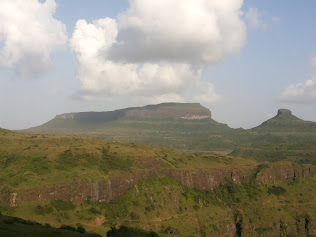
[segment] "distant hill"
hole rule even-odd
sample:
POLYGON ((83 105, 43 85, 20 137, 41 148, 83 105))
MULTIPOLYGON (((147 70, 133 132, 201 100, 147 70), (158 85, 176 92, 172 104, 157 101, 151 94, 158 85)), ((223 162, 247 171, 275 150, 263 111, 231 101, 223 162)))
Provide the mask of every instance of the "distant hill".
POLYGON ((27 132, 46 133, 51 134, 70 135, 91 136, 112 140, 143 143, 158 145, 167 145, 182 150, 204 150, 208 151, 216 149, 225 149, 233 147, 232 143, 221 138, 221 134, 232 133, 236 131, 225 124, 219 123, 212 119, 210 110, 197 103, 164 103, 156 105, 150 105, 142 107, 129 108, 105 112, 92 112, 70 113, 59 115, 50 121, 40 126, 24 130, 27 132))
POLYGON ((259 126, 252 129, 252 131, 273 132, 316 132, 316 124, 315 122, 305 121, 293 115, 291 111, 286 109, 279 109, 277 115, 274 117, 264 122, 259 126))
POLYGON ((122 118, 126 118, 161 119, 182 119, 197 120, 209 118, 211 117, 211 112, 206 108, 197 103, 162 103, 164 104, 153 105, 149 105, 142 107, 136 107, 117 110, 113 111, 103 112, 89 112, 69 113, 56 116, 56 119, 68 119, 85 122, 103 122, 115 120, 122 118))
POLYGON ((210 110, 197 103, 165 103, 156 105, 150 105, 142 107, 129 108, 105 112, 92 112, 70 113, 59 115, 50 121, 40 126, 24 130, 27 132, 66 135, 92 136, 110 140, 168 146, 175 148, 182 151, 197 152, 211 152, 223 154, 229 153, 239 147, 247 147, 260 144, 293 143, 316 139, 316 123, 302 120, 293 115, 290 110, 280 109, 276 116, 264 122, 260 126, 247 130, 230 128, 226 124, 220 123, 212 119, 210 110))

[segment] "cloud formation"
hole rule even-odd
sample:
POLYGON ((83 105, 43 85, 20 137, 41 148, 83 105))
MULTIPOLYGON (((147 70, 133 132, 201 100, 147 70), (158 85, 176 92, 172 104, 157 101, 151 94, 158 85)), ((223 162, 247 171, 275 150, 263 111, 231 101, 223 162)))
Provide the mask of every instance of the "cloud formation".
POLYGON ((82 84, 82 89, 93 94, 100 94, 105 93, 109 95, 129 95, 152 96, 166 95, 174 93, 182 93, 191 84, 199 80, 201 71, 197 69, 193 70, 190 65, 186 64, 171 63, 165 64, 146 63, 142 64, 128 63, 123 63, 112 61, 107 58, 108 51, 116 41, 116 37, 118 33, 117 28, 117 24, 115 20, 110 18, 95 20, 91 25, 84 20, 77 21, 76 28, 70 41, 70 45, 72 49, 76 54, 80 65, 78 72, 78 78, 82 84))
POLYGON ((119 25, 118 43, 113 46, 110 52, 112 58, 116 60, 129 61, 139 61, 143 62, 155 60, 167 60, 179 62, 195 63, 212 63, 220 60, 232 53, 238 52, 244 43, 246 27, 240 17, 241 15, 242 0, 165 0, 156 1, 140 0, 129 0, 130 8, 125 12, 118 16, 118 27, 119 25))
POLYGON ((82 85, 82 90, 89 98, 93 95, 120 95, 137 96, 146 100, 151 99, 162 102, 170 100, 187 101, 196 98, 210 103, 218 100, 220 96, 216 93, 213 84, 201 81, 201 74, 204 65, 216 62, 231 54, 239 51, 245 42, 245 26, 241 18, 242 0, 163 0, 159 1, 137 0, 129 0, 130 6, 127 11, 119 15, 117 20, 109 18, 101 19, 88 23, 84 20, 77 21, 76 27, 70 40, 70 46, 76 55, 79 62, 79 67, 77 76, 82 85), (192 95, 187 99, 188 92, 199 94, 200 97, 192 95))
POLYGON ((67 41, 66 28, 64 24, 54 18, 53 15, 56 9, 56 4, 54 0, 47 0, 43 3, 41 3, 37 0, 0 0, 0 65, 13 70, 23 79, 27 79, 48 71, 53 65, 50 56, 52 52, 64 46, 67 41))
POLYGON ((245 16, 246 20, 248 21, 248 25, 252 28, 256 29, 265 30, 267 26, 267 25, 261 18, 261 14, 260 14, 258 9, 256 8, 249 8, 245 16))
POLYGON ((285 88, 279 97, 280 100, 285 102, 300 103, 316 103, 316 77, 312 78, 313 79, 308 80, 303 83, 299 83, 291 85, 285 88))

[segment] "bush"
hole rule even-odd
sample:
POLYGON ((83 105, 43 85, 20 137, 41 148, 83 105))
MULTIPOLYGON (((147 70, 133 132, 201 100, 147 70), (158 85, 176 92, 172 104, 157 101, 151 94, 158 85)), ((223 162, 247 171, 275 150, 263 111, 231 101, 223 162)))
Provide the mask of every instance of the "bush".
POLYGON ((35 214, 39 215, 43 215, 50 214, 53 212, 53 208, 52 207, 44 206, 45 207, 38 205, 37 205, 34 210, 35 214))
POLYGON ((92 207, 91 209, 90 207, 90 212, 93 214, 97 215, 98 214, 102 214, 102 212, 94 207, 92 207))
POLYGON ((133 212, 132 211, 130 215, 132 220, 138 220, 139 219, 139 215, 137 213, 133 212))
POLYGON ((268 194, 273 194, 277 196, 281 195, 285 193, 286 193, 286 189, 282 188, 284 187, 275 186, 271 186, 273 187, 269 187, 268 190, 268 194))
POLYGON ((80 226, 77 227, 77 232, 84 234, 86 231, 84 227, 80 226))
POLYGON ((76 229, 74 227, 66 225, 63 225, 59 228, 62 229, 72 231, 76 231, 76 229))
POLYGON ((69 201, 55 200, 51 202, 51 205, 58 211, 64 211, 73 210, 75 209, 75 205, 71 202, 69 201))

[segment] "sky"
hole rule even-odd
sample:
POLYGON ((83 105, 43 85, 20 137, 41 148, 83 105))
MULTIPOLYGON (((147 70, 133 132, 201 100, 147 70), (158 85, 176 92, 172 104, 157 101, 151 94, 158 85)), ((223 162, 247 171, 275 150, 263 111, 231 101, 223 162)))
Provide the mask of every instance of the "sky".
POLYGON ((212 116, 216 121, 228 124, 231 127, 251 128, 276 115, 278 108, 286 108, 292 110, 293 114, 305 120, 316 121, 316 38, 315 21, 316 1, 312 0, 299 1, 265 0, 163 0, 156 1, 138 0, 0 0, 0 127, 10 129, 23 129, 43 124, 61 113, 89 111, 106 111, 129 107, 166 102, 198 102, 212 111, 212 116))

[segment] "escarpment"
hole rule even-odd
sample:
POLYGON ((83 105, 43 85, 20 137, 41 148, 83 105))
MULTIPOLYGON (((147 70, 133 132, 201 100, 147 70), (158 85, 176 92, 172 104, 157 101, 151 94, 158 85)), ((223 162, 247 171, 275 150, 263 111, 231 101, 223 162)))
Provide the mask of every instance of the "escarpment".
POLYGON ((200 169, 191 170, 183 169, 166 169, 160 168, 143 170, 132 173, 128 172, 116 173, 111 173, 107 179, 101 179, 96 181, 92 181, 87 179, 76 179, 69 183, 60 183, 49 187, 33 188, 23 190, 19 192, 15 192, 11 190, 1 190, 1 202, 6 205, 13 207, 26 202, 35 201, 42 203, 52 200, 68 200, 77 202, 81 202, 89 199, 100 202, 109 202, 124 194, 129 189, 134 187, 141 179, 152 179, 158 176, 161 178, 166 177, 171 178, 177 181, 181 184, 190 188, 201 190, 213 190, 224 184, 231 182, 238 184, 255 179, 258 183, 265 184, 292 180, 302 178, 306 179, 316 175, 316 166, 305 164, 296 164, 283 162, 281 163, 276 163, 264 166, 260 165, 256 167, 252 167, 248 169, 228 168, 200 169))

